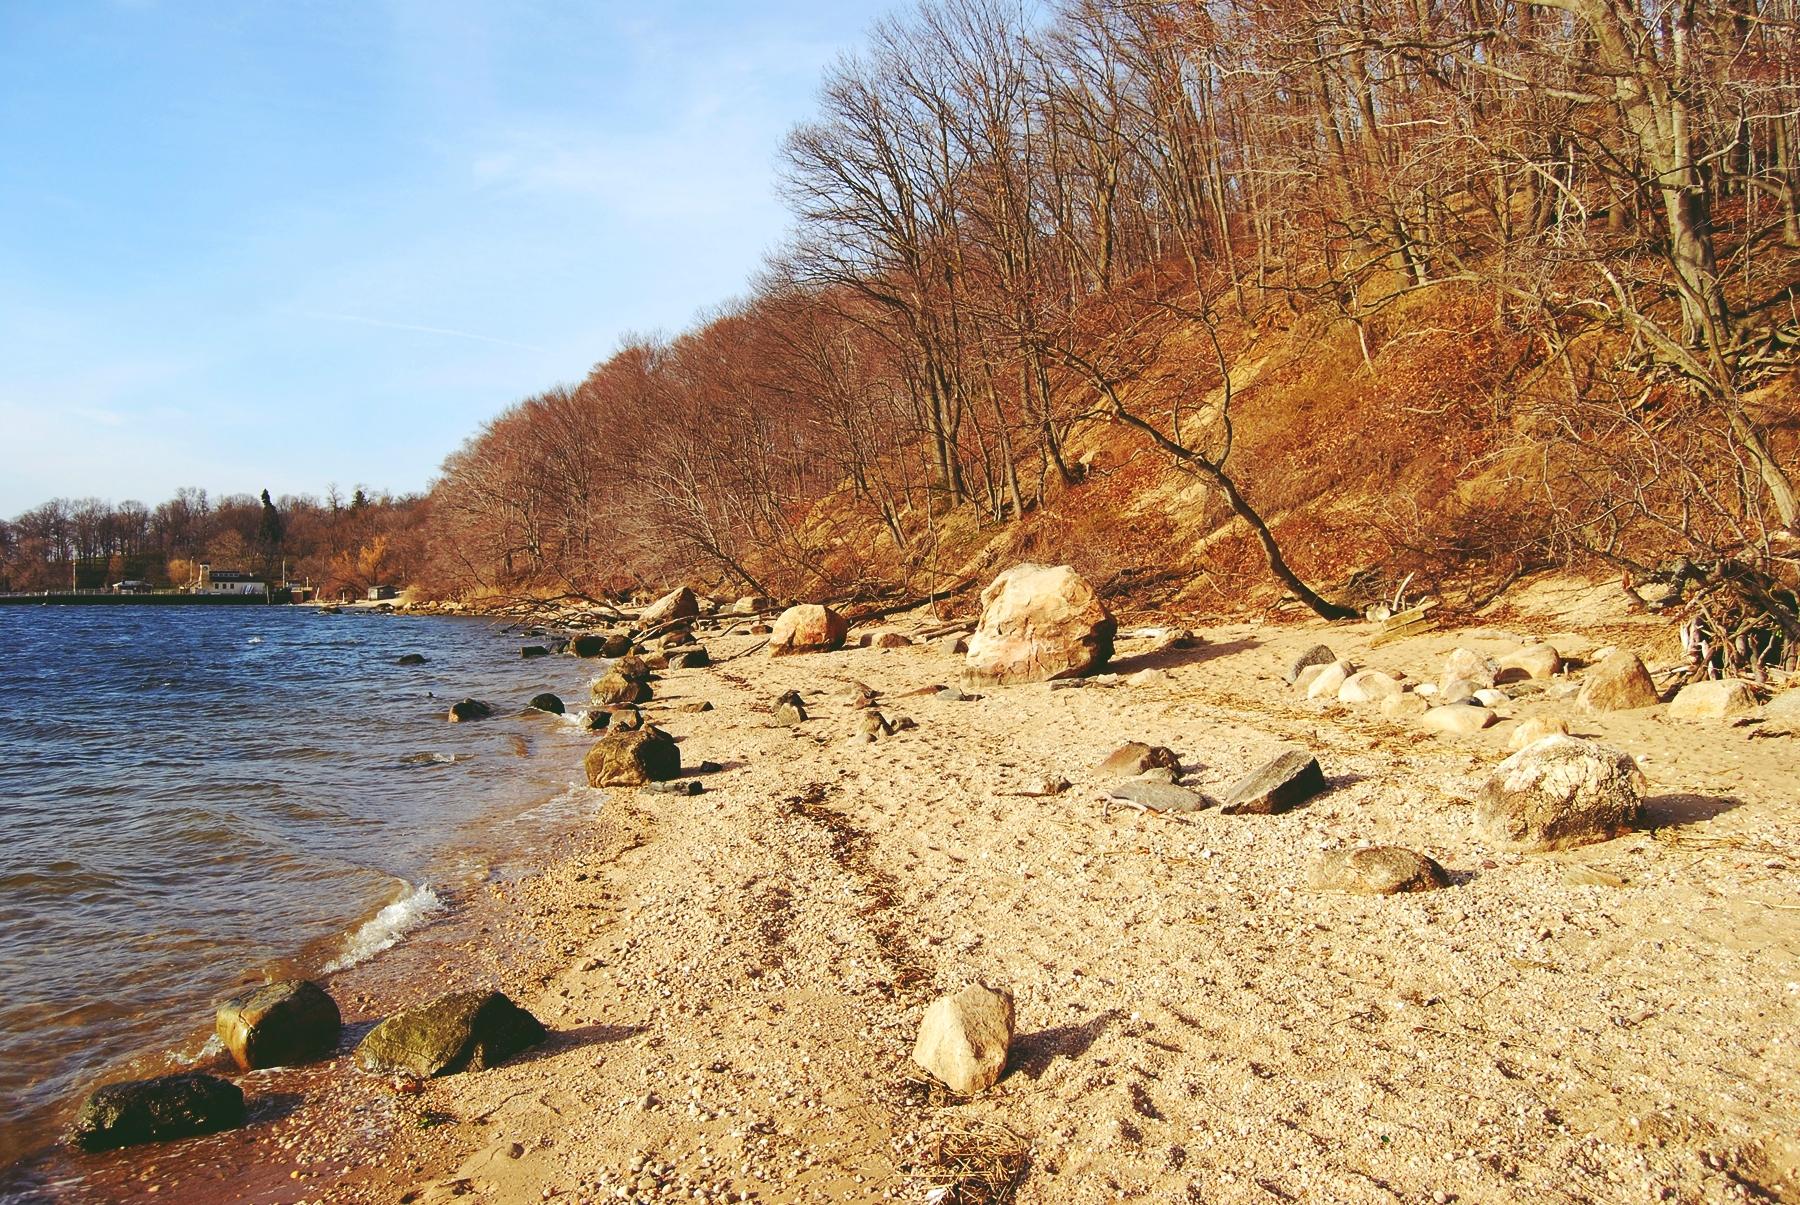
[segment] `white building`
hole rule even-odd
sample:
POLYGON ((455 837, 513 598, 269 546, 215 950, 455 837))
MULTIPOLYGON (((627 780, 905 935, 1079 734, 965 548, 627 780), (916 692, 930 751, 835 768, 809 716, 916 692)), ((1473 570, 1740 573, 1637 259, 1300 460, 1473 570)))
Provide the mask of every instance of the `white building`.
POLYGON ((199 568, 199 579, 190 589, 190 593, 215 595, 264 594, 267 590, 266 583, 253 575, 233 570, 213 570, 209 564, 202 563, 199 568))

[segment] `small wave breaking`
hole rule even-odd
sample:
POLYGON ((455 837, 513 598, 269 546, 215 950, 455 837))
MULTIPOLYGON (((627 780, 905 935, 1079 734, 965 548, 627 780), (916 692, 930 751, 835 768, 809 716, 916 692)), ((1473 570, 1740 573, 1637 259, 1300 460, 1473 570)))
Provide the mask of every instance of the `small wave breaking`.
POLYGON ((427 884, 406 884, 399 897, 389 903, 348 937, 342 953, 322 968, 324 973, 334 973, 356 965, 396 945, 407 932, 444 907, 441 897, 427 884))

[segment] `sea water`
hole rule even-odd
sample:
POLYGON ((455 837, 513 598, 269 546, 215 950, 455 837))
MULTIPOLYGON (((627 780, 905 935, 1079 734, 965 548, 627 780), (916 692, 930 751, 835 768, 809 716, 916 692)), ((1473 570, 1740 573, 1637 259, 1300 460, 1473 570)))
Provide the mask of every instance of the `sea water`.
POLYGON ((0 1168, 47 1140, 80 1093, 135 1068, 201 1057, 213 1007, 251 978, 328 974, 385 952, 446 914, 498 850, 530 843, 535 825, 567 824, 599 801, 578 779, 587 739, 575 719, 597 665, 562 656, 521 659, 522 637, 491 621, 274 607, 219 608, 0 606, 0 1168), (471 695, 495 706, 494 719, 447 724, 450 703, 471 695), (571 704, 569 720, 523 710, 536 692, 558 692, 571 704), (427 656, 424 666, 395 665, 409 651, 427 656))

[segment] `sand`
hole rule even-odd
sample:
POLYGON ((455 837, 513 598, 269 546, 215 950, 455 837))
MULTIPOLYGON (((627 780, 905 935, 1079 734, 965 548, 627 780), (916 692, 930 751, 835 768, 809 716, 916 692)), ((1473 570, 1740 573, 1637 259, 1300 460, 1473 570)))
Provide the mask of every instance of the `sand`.
MULTIPOLYGON (((1122 640, 1112 676, 1069 689, 1022 685, 955 702, 911 693, 955 678, 959 660, 939 643, 769 659, 749 636, 703 633, 719 665, 665 673, 650 711, 681 740, 686 763, 718 762, 696 797, 620 791, 533 876, 496 885, 460 912, 468 954, 349 1002, 353 1019, 469 982, 503 987, 555 1031, 548 1045, 508 1065, 400 1091, 339 1061, 315 1070, 288 1110, 214 1142, 257 1173, 192 1177, 174 1199, 370 1201, 535 1200, 975 1201, 985 1174, 1029 1202, 1700 1201, 1786 1198, 1800 1191, 1800 738, 1771 723, 1676 722, 1650 710, 1586 717, 1557 686, 1501 707, 1503 723, 1467 739, 1438 738, 1371 708, 1308 701, 1281 678, 1293 655, 1321 639, 1358 664, 1432 681, 1452 647, 1500 651, 1530 636, 1640 648, 1655 669, 1668 625, 1624 616, 1579 590, 1474 631, 1437 632, 1370 650, 1371 624, 1200 628, 1199 647, 1152 653, 1150 640, 1122 640), (1646 830, 1558 854, 1503 855, 1479 843, 1466 795, 1505 751, 1514 720, 1552 714, 1639 757, 1650 785, 1646 830), (1317 754, 1332 789, 1287 815, 1166 817, 1106 807, 1096 764, 1127 739, 1173 747, 1191 784, 1213 794, 1269 756, 1297 744, 1317 754), (920 1016, 931 998, 978 980, 1014 991, 1020 1032, 1001 1083, 965 1102, 932 1085, 908 1059, 920 1016), (1371 898, 1308 892, 1307 867, 1322 850, 1368 842, 1401 844, 1442 862, 1453 885, 1432 893, 1371 898), (851 683, 879 691, 882 714, 918 727, 865 743, 851 683), (795 729, 773 725, 769 706, 785 690, 802 691, 813 718, 795 729), (1045 776, 1068 778, 1066 793, 1033 796, 1045 776)), ((159 1186, 154 1173, 107 1183, 114 1199, 159 1186)))

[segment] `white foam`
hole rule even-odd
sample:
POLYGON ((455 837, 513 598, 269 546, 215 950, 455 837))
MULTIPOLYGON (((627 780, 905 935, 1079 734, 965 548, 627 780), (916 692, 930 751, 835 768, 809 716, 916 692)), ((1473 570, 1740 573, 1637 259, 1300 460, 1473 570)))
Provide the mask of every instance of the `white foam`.
POLYGON ((249 638, 247 643, 253 645, 258 645, 264 643, 264 638, 259 636, 254 636, 249 638))
POLYGON ((324 973, 332 973, 346 969, 395 946, 404 935, 427 917, 443 908, 443 902, 428 884, 406 885, 398 898, 384 907, 347 938, 343 952, 322 969, 324 973))

